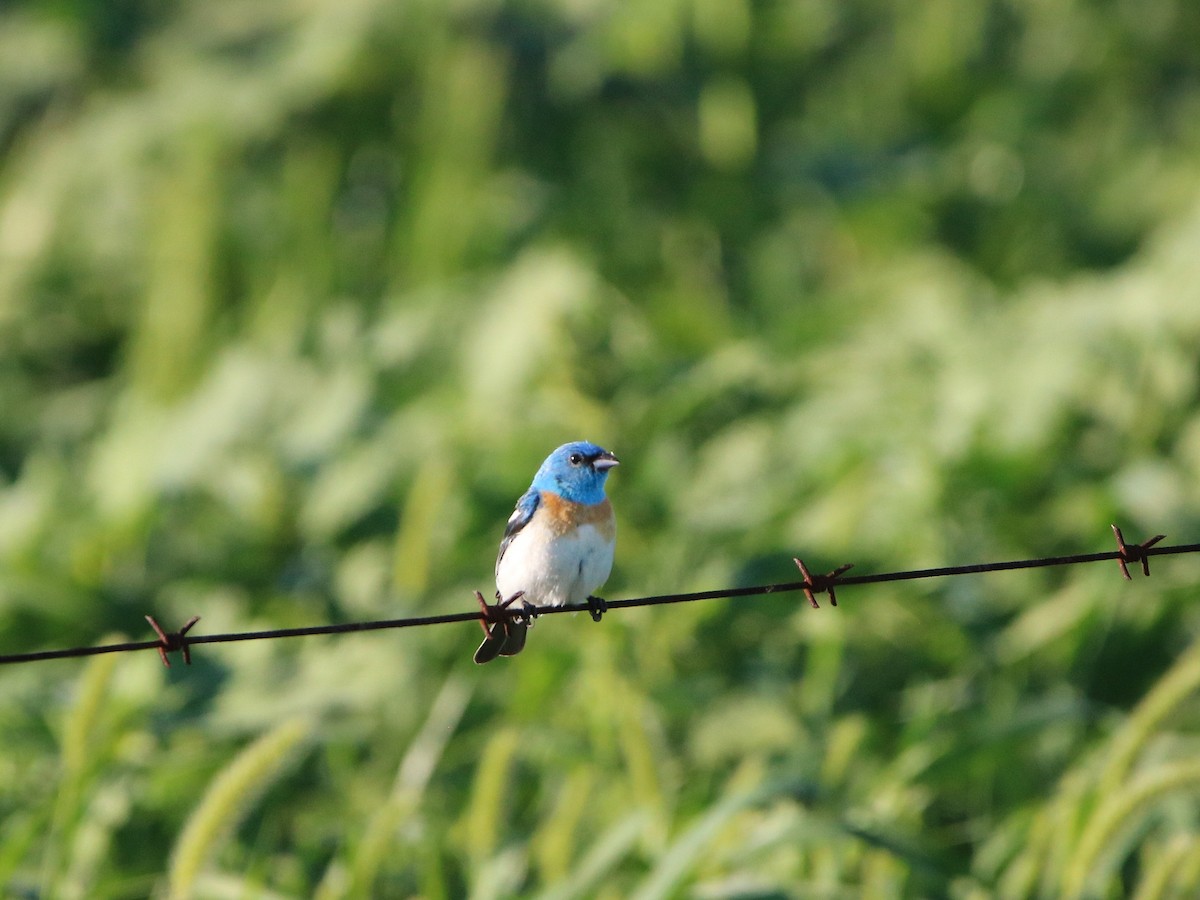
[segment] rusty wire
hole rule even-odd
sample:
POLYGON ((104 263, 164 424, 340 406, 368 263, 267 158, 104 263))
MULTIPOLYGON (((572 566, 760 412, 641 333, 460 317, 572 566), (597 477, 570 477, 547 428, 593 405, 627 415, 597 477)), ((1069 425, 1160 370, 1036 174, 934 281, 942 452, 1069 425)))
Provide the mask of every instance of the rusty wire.
MULTIPOLYGON (((813 575, 801 559, 794 560, 804 580, 774 584, 629 598, 602 602, 607 610, 719 599, 728 599, 802 591, 813 608, 818 608, 817 594, 828 594, 832 606, 837 606, 835 589, 852 586, 1013 570, 1055 567, 1116 560, 1125 579, 1131 579, 1128 564, 1139 564, 1144 575, 1149 576, 1149 557, 1200 553, 1200 543, 1157 547, 1165 536, 1160 534, 1136 544, 1127 544, 1119 527, 1112 525, 1118 548, 1113 551, 846 576, 852 564, 846 564, 824 575, 813 575)), ((191 661, 191 649, 197 645, 384 630, 477 621, 485 626, 507 617, 540 616, 568 612, 595 611, 594 603, 580 603, 529 610, 498 603, 476 611, 394 619, 220 634, 191 636, 187 633, 201 618, 193 615, 177 632, 166 632, 152 616, 146 616, 158 639, 0 655, 0 665, 155 649, 166 666, 170 667, 169 654, 178 651, 188 665, 191 661)))

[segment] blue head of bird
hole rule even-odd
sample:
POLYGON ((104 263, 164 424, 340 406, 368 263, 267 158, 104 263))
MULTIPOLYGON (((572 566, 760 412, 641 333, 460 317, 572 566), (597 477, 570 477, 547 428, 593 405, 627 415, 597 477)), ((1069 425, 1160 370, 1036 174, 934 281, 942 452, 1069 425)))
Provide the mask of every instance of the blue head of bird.
POLYGON ((570 501, 587 504, 599 503, 605 498, 604 487, 610 469, 618 464, 618 459, 610 452, 590 442, 581 441, 564 444, 553 451, 540 466, 533 480, 532 488, 539 491, 551 491, 570 501))

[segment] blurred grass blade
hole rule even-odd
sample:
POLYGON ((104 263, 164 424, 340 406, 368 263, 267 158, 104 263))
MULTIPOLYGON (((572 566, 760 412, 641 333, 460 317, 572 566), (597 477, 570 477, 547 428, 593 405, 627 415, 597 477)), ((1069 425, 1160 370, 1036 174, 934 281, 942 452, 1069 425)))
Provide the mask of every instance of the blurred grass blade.
POLYGON ((173 900, 185 900, 193 895, 201 871, 258 798, 298 757, 297 750, 309 737, 313 729, 312 723, 303 718, 286 721, 247 747, 216 775, 204 796, 189 818, 172 852, 168 875, 168 896, 173 900))
POLYGON ((1200 792, 1200 761, 1192 760, 1162 765, 1115 795, 1104 798, 1090 818, 1064 874, 1062 896, 1076 898, 1107 889, 1107 879, 1123 864, 1138 831, 1144 827, 1160 801, 1185 791, 1200 792))
POLYGON ((674 896, 679 884, 730 819, 739 812, 783 790, 779 785, 731 794, 714 805, 677 839, 670 845, 648 877, 633 895, 634 900, 662 900, 674 896))
POLYGON ((436 766, 443 754, 447 743, 455 733, 472 693, 473 685, 461 678, 452 676, 446 680, 432 705, 424 726, 414 738, 400 765, 391 796, 368 823, 351 862, 348 883, 343 890, 334 890, 332 883, 323 883, 317 897, 326 900, 344 896, 355 898, 372 896, 372 887, 383 863, 390 853, 395 854, 396 831, 417 809, 436 766))
POLYGON ((520 739, 519 732, 514 728, 504 728, 495 732, 482 750, 477 767, 468 810, 459 830, 459 839, 464 843, 473 870, 478 871, 486 859, 491 856, 499 844, 501 834, 505 832, 502 809, 520 739))
POLYGON ((597 839, 576 868, 564 881, 539 896, 539 900, 573 900, 573 898, 593 896, 602 879, 627 855, 641 838, 654 819, 651 813, 646 810, 637 810, 616 823, 597 839))
POLYGON ((540 824, 531 841, 531 846, 541 882, 551 884, 561 881, 569 871, 571 861, 575 856, 575 846, 579 841, 579 827, 589 809, 598 775, 594 768, 582 767, 569 774, 560 789, 552 809, 540 824))
POLYGON ((1200 688, 1200 640, 1197 640, 1181 655, 1172 668, 1155 683, 1153 687, 1137 705, 1126 723, 1113 738, 1109 759, 1099 779, 1097 793, 1102 797, 1110 795, 1127 777, 1138 755, 1157 728, 1175 712, 1179 706, 1200 688))
POLYGON ((70 828, 68 823, 77 819, 88 770, 95 768, 98 762, 95 758, 105 742, 98 737, 103 708, 109 696, 114 671, 117 664, 117 656, 93 657, 80 680, 77 697, 64 722, 61 744, 61 779, 55 802, 51 824, 43 858, 42 883, 44 896, 56 895, 53 885, 62 868, 70 828))
MULTIPOLYGON (((1169 897, 1188 896, 1177 882, 1176 877, 1187 860, 1190 851, 1194 855, 1200 844, 1194 835, 1176 835, 1164 847, 1160 847, 1148 854, 1142 868, 1136 891, 1130 900, 1164 900, 1169 897)), ((1194 885, 1191 895, 1195 895, 1194 885)))

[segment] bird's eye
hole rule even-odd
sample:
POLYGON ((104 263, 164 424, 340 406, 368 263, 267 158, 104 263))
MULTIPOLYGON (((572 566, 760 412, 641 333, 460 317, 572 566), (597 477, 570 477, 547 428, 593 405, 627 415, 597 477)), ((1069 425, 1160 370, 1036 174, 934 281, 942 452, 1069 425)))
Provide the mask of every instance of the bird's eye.
POLYGON ((579 453, 572 453, 569 458, 570 463, 576 466, 580 465, 583 461, 583 456, 579 453))

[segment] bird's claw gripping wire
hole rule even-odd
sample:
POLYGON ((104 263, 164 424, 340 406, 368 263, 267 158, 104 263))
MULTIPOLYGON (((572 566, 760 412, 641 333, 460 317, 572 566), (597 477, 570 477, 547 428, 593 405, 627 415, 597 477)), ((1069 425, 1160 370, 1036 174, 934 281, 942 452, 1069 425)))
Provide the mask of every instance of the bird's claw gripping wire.
POLYGON ((605 599, 598 597, 589 595, 587 598, 587 607, 589 614, 594 622, 600 622, 604 614, 608 609, 608 605, 605 599))
POLYGON ((200 616, 196 615, 191 617, 177 632, 166 632, 159 624, 154 617, 147 615, 146 619, 159 638, 159 642, 156 649, 164 666, 168 669, 171 665, 168 654, 175 651, 181 651, 186 666, 191 664, 190 646, 186 637, 187 632, 200 620, 200 616))
POLYGON ((1163 534, 1159 534, 1140 543, 1130 545, 1126 543, 1120 528, 1113 523, 1112 529, 1116 538, 1119 556, 1117 560, 1125 580, 1132 580, 1127 564, 1140 562, 1144 576, 1150 576, 1148 550, 1167 536, 1163 534))
POLYGON ((814 576, 800 558, 793 558, 803 577, 803 591, 813 609, 820 608, 815 595, 819 593, 828 593, 832 607, 837 607, 835 588, 837 579, 847 571, 852 568, 853 564, 847 563, 826 574, 814 576))
MULTIPOLYGON (((478 664, 489 662, 505 652, 506 644, 514 648, 517 642, 523 645, 523 639, 516 640, 513 625, 526 626, 537 616, 536 606, 524 601, 519 610, 514 610, 513 605, 524 597, 524 591, 518 591, 506 600, 497 592, 495 596, 496 602, 492 604, 487 603, 480 591, 475 591, 475 596, 480 606, 482 615, 479 621, 486 637, 474 654, 474 661, 478 664), (514 644, 510 645, 510 638, 514 639, 514 644)), ((519 647, 511 651, 516 652, 519 647)))

